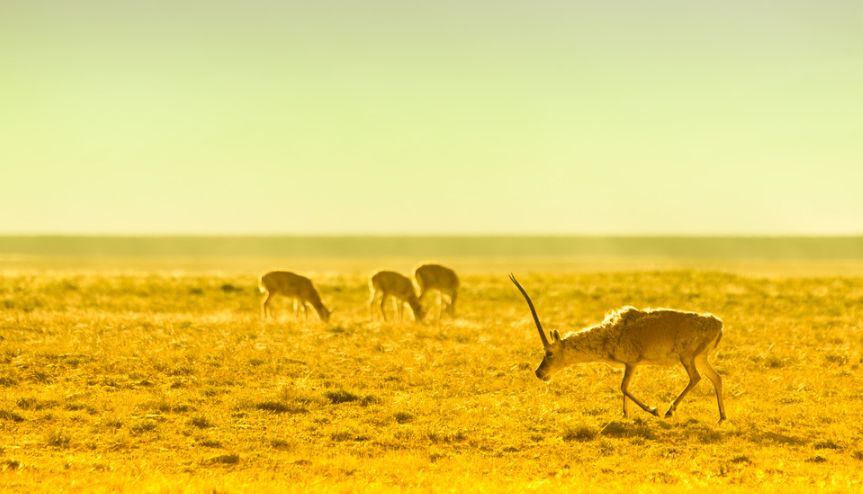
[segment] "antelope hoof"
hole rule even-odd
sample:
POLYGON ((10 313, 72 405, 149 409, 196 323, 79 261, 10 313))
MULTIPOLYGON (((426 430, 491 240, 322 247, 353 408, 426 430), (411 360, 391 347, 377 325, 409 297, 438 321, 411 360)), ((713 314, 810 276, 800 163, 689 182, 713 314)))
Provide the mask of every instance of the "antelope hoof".
POLYGON ((672 417, 674 413, 674 409, 673 408, 669 408, 665 414, 665 418, 670 418, 672 417))
POLYGON ((657 417, 659 417, 659 413, 656 407, 650 407, 648 410, 648 412, 657 417))

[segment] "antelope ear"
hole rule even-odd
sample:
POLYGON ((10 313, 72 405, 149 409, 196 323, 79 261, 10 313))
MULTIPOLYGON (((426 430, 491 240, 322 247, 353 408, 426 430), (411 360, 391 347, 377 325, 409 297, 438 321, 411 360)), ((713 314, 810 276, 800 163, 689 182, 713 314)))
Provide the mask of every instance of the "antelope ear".
POLYGON ((551 333, 552 339, 555 341, 560 341, 560 336, 558 330, 555 329, 551 331, 551 333))

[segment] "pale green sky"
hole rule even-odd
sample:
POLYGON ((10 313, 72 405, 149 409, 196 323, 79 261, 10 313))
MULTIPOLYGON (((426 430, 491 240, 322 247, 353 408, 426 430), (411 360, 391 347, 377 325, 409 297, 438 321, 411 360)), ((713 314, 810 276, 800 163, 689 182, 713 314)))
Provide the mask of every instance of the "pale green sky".
POLYGON ((863 233, 863 1, 562 1, 221 1, 124 2, 3 0, 0 13, 0 233, 56 232, 79 233, 767 233, 863 233))

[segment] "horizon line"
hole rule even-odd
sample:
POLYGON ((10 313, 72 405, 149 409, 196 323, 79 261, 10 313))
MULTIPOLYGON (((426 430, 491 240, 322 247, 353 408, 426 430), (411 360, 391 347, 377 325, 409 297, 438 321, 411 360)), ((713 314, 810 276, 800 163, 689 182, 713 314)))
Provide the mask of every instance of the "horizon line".
POLYGON ((569 237, 594 238, 846 238, 863 237, 863 231, 855 233, 740 233, 730 232, 708 233, 649 233, 645 232, 631 233, 611 233, 571 232, 562 233, 538 232, 493 232, 471 233, 443 232, 412 232, 408 233, 386 232, 363 233, 359 232, 317 232, 313 233, 291 232, 276 233, 272 232, 244 232, 210 233, 192 232, 188 233, 172 232, 35 232, 0 232, 0 238, 122 238, 200 238, 215 237, 234 238, 251 237, 274 238, 283 237, 328 238, 364 237, 379 238, 397 237, 402 238, 471 238, 506 237, 510 238, 527 237, 540 237, 563 238, 569 237))

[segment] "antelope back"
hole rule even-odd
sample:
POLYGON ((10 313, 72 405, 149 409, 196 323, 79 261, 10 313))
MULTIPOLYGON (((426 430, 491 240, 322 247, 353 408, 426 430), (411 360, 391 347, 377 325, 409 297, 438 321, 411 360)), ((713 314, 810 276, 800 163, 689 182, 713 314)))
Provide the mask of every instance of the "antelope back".
POLYGON ((398 298, 408 300, 416 297, 413 285, 410 279, 399 273, 392 271, 381 271, 374 274, 371 279, 374 290, 382 292, 387 295, 394 296, 398 298))
POLYGON ((272 293, 279 293, 288 296, 311 300, 317 299, 317 293, 312 284, 311 280, 303 276, 287 271, 273 271, 265 274, 261 280, 262 284, 266 290, 272 293))
POLYGON ((415 272, 415 277, 418 285, 421 290, 436 288, 451 291, 457 288, 459 284, 459 279, 454 271, 446 267, 436 264, 425 264, 418 267, 415 272))

